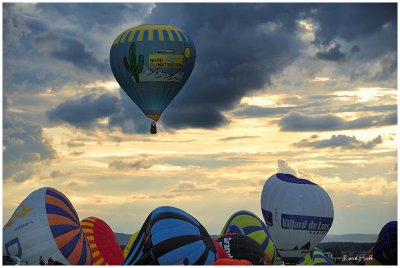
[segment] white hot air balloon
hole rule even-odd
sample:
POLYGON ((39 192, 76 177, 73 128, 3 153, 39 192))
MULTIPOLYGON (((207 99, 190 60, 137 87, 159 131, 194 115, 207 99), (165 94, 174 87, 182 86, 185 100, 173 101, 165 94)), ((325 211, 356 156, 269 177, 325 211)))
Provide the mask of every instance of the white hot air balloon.
POLYGON ((92 257, 89 244, 80 226, 78 216, 74 208, 66 196, 60 192, 52 188, 44 187, 33 192, 21 202, 10 219, 3 228, 3 255, 17 256, 31 265, 39 264, 41 255, 45 261, 50 257, 55 261, 68 265, 88 265, 92 264, 92 257))
POLYGON ((324 238, 332 226, 334 211, 332 202, 326 191, 318 185, 310 181, 304 179, 300 179, 290 174, 278 173, 269 178, 264 185, 261 198, 261 206, 263 215, 272 237, 279 252, 285 262, 296 262, 318 245, 320 241, 324 238))

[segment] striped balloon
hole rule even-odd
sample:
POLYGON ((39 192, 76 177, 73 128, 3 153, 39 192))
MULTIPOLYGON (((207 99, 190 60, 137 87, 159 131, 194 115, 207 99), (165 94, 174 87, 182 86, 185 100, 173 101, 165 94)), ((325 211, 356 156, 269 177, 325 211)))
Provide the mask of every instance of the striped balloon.
POLYGON ((124 265, 177 265, 181 264, 196 265, 211 265, 216 259, 216 250, 208 233, 204 227, 192 216, 180 209, 168 206, 164 206, 156 209, 150 213, 139 232, 125 260, 124 265))
POLYGON ((264 251, 267 258, 267 264, 277 264, 277 256, 276 249, 268 229, 264 222, 256 215, 250 211, 242 210, 232 214, 226 223, 222 230, 220 234, 221 236, 228 233, 236 233, 245 235, 251 238, 260 244, 264 251))
POLYGON ((118 243, 115 235, 111 228, 107 224, 107 223, 100 219, 95 217, 89 217, 82 220, 80 224, 89 242, 89 243, 93 258, 93 265, 120 265, 124 262, 124 257, 121 249, 118 243))
POLYGON ((317 248, 314 248, 311 252, 307 253, 298 263, 297 265, 332 265, 334 264, 332 260, 331 260, 323 254, 323 252, 317 248))
POLYGON ((132 235, 129 240, 127 245, 125 247, 123 253, 125 259, 127 255, 131 248, 131 247, 133 244, 137 236, 138 236, 139 230, 137 231, 133 234, 132 235))
POLYGON ((217 239, 218 243, 220 244, 227 254, 230 259, 236 259, 240 260, 243 259, 249 261, 255 265, 263 265, 267 264, 266 262, 266 258, 264 250, 255 240, 245 235, 241 234, 228 234, 221 236, 217 239))
POLYGON ((68 198, 60 192, 52 188, 44 187, 33 192, 23 200, 7 223, 3 228, 3 250, 4 254, 17 256, 31 264, 39 264, 39 260, 41 256, 45 259, 50 258, 63 264, 72 265, 88 265, 92 264, 92 258, 88 242, 80 226, 78 216, 74 208, 68 198))

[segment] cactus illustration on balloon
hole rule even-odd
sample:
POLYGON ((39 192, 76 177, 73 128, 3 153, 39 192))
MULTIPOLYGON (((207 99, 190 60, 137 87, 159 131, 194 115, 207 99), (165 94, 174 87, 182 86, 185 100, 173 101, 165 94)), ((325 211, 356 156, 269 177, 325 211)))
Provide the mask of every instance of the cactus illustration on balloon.
POLYGON ((138 64, 136 64, 136 46, 134 42, 133 42, 130 47, 129 54, 129 64, 127 59, 124 55, 124 63, 125 67, 132 75, 136 83, 139 83, 139 75, 143 70, 144 61, 144 57, 143 55, 139 55, 138 62, 138 64))

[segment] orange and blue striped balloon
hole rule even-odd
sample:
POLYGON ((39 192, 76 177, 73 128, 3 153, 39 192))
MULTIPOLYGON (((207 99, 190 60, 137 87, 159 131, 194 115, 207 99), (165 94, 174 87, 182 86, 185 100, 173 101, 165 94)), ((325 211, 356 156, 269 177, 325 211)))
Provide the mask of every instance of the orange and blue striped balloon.
POLYGON ((47 188, 45 198, 46 210, 48 218, 48 223, 56 244, 61 252, 70 264, 81 265, 90 265, 92 262, 92 258, 87 239, 86 238, 79 224, 79 218, 71 203, 63 194, 52 188, 47 188))

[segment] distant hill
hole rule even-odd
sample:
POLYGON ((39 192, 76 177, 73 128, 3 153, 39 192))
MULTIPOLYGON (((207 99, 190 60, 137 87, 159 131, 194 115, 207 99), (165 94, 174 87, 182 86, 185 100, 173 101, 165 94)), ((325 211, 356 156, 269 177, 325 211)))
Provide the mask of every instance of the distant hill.
POLYGON ((123 246, 127 245, 128 242, 132 234, 119 233, 115 232, 114 233, 115 235, 119 245, 121 246, 122 244, 123 246))
POLYGON ((326 243, 322 243, 317 246, 317 247, 323 251, 328 251, 334 253, 335 256, 338 257, 345 255, 354 255, 354 253, 358 253, 364 255, 373 247, 374 243, 363 243, 343 242, 330 242, 326 243))
POLYGON ((343 235, 328 235, 320 242, 322 243, 335 242, 344 242, 363 243, 375 243, 378 237, 378 235, 370 234, 345 234, 343 235))

